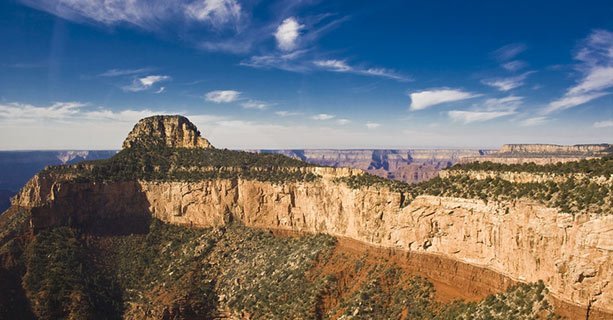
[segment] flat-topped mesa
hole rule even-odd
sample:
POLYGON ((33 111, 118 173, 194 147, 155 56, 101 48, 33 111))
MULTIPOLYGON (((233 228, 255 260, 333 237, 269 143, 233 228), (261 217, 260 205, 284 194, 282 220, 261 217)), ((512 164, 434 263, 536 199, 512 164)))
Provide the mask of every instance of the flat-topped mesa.
POLYGON ((607 144, 593 144, 571 145, 540 144, 539 144, 504 144, 496 154, 550 154, 573 155, 600 155, 607 152, 607 150, 611 148, 611 145, 607 144))
POLYGON ((123 149, 127 149, 139 144, 146 145, 164 145, 168 147, 189 148, 214 148, 207 139, 203 138, 195 125, 185 117, 177 115, 157 115, 142 119, 136 124, 123 143, 123 149))

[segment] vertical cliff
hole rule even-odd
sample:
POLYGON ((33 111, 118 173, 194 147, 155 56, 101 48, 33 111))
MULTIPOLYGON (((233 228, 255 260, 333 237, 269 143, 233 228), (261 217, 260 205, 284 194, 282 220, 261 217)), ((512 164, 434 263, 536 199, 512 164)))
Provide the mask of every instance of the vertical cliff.
POLYGON ((313 182, 295 182, 279 184, 241 179, 224 179, 194 182, 130 182, 93 184, 89 183, 57 182, 39 177, 32 180, 15 200, 14 205, 31 210, 33 227, 42 228, 70 221, 93 226, 98 219, 119 219, 125 215, 143 217, 149 214, 171 223, 204 226, 219 226, 234 221, 252 227, 329 234, 353 239, 385 248, 393 248, 413 252, 440 255, 456 261, 490 269, 517 281, 528 282, 544 280, 555 297, 572 304, 613 313, 613 289, 609 284, 613 270, 613 216, 568 215, 534 203, 522 201, 485 203, 480 200, 427 196, 419 196, 406 208, 401 205, 403 195, 390 189, 367 187, 356 190, 336 181, 328 168, 328 176, 313 182))

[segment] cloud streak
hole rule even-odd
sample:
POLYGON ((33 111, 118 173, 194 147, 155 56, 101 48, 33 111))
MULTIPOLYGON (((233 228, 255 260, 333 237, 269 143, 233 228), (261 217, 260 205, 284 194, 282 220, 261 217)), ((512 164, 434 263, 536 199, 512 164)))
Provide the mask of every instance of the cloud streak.
MULTIPOLYGON (((151 75, 139 78, 133 80, 131 84, 121 88, 125 91, 132 92, 139 92, 147 90, 151 88, 158 83, 170 80, 171 78, 170 76, 162 75, 151 75)), ((156 93, 162 93, 161 92, 156 93)))
POLYGON ((584 104, 611 93, 607 90, 613 88, 613 33, 605 30, 595 30, 584 40, 574 58, 579 62, 576 68, 583 75, 575 85, 567 89, 566 93, 562 97, 550 102, 548 106, 543 109, 542 113, 547 114, 575 107, 584 104))
POLYGON ((489 86, 497 89, 504 92, 517 88, 523 85, 525 80, 532 72, 526 72, 520 75, 512 77, 487 79, 483 80, 482 79, 482 83, 489 86))
POLYGON ((410 110, 414 111, 421 110, 440 104, 464 100, 480 96, 476 94, 457 89, 431 89, 418 92, 414 92, 409 94, 411 101, 410 106, 410 110))
POLYGON ((335 72, 346 73, 350 73, 362 75, 369 76, 381 77, 401 81, 408 81, 411 79, 409 77, 402 75, 398 73, 393 70, 384 68, 367 68, 349 65, 345 60, 327 59, 329 60, 316 60, 312 63, 317 67, 324 70, 335 72))
POLYGON ((501 98, 493 98, 485 100, 481 105, 476 105, 470 110, 452 110, 448 112, 448 115, 453 121, 460 122, 467 124, 475 122, 483 122, 493 120, 499 118, 516 114, 518 108, 523 102, 523 97, 512 96, 501 98))

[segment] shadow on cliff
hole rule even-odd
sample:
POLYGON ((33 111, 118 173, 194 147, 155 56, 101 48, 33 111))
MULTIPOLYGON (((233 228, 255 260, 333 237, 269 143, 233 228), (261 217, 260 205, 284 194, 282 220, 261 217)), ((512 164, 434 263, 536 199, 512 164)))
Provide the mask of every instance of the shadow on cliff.
POLYGON ((39 207, 31 208, 31 221, 34 232, 60 226, 66 226, 78 229, 87 234, 103 236, 113 236, 148 233, 152 216, 149 210, 150 204, 140 186, 139 182, 122 182, 114 184, 105 184, 77 183, 63 186, 68 190, 64 190, 54 201, 39 207))

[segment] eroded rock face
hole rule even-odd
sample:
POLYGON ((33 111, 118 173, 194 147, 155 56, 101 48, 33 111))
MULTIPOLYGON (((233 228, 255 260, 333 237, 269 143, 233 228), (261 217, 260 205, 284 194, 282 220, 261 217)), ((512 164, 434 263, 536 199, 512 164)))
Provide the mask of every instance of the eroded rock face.
POLYGON ((43 228, 71 220, 87 224, 102 217, 120 217, 131 212, 148 213, 170 223, 203 226, 220 226, 236 220, 247 226, 305 232, 321 232, 357 240, 381 247, 438 255, 467 264, 488 268, 515 280, 529 282, 542 279, 555 297, 572 304, 613 313, 613 287, 609 284, 613 274, 613 215, 597 216, 583 215, 577 216, 561 213, 554 209, 526 201, 484 203, 480 200, 427 196, 420 196, 407 207, 401 207, 402 194, 385 188, 368 187, 353 189, 335 181, 334 177, 352 174, 346 169, 333 174, 336 169, 326 168, 319 180, 312 182, 290 182, 279 184, 240 179, 224 179, 195 182, 158 182, 78 183, 52 181, 42 178, 34 178, 14 201, 14 205, 30 209, 32 213, 32 223, 35 228, 43 228))
POLYGON ((149 117, 142 119, 136 124, 123 143, 123 148, 129 148, 137 144, 153 144, 160 143, 168 147, 195 148, 213 148, 209 141, 201 136, 196 126, 183 116, 173 115, 161 115, 149 117))

